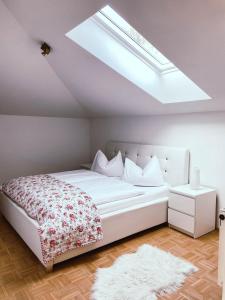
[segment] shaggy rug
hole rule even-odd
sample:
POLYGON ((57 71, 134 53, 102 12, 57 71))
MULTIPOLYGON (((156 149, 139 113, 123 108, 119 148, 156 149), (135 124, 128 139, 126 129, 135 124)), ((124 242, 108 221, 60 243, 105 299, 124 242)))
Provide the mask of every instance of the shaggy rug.
POLYGON ((96 273, 96 279, 92 289, 92 300, 156 300, 158 296, 162 295, 166 293, 171 293, 181 286, 187 276, 188 275, 198 270, 195 266, 183 260, 176 257, 169 253, 152 246, 145 244, 138 248, 137 253, 125 254, 118 258, 111 267, 98 269, 96 273))

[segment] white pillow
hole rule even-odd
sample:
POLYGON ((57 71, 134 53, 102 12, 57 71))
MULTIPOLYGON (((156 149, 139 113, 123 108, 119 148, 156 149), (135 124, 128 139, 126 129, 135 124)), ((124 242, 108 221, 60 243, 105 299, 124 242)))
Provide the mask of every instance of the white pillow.
POLYGON ((132 161, 126 157, 125 164, 123 178, 126 181, 134 185, 141 186, 160 186, 165 184, 164 181, 158 158, 155 155, 147 164, 143 169, 138 166, 132 161))
POLYGON ((109 161, 108 160, 105 155, 101 150, 98 150, 98 151, 95 156, 93 163, 91 167, 91 170, 107 176, 120 177, 123 175, 123 169, 124 169, 123 165, 122 156, 120 150, 118 153, 114 158, 109 161))

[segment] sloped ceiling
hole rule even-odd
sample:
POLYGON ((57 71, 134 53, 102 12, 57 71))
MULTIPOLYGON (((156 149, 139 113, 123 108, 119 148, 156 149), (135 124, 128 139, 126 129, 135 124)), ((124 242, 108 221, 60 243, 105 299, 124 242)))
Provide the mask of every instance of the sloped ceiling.
POLYGON ((225 110, 225 2, 216 0, 166 0, 113 0, 109 1, 101 0, 10 0, 0 1, 0 114, 7 114, 72 117, 86 116, 143 115, 225 110), (65 37, 65 33, 86 19, 108 3, 151 42, 179 68, 206 92, 213 100, 192 103, 162 104, 144 92, 74 43, 65 37), (54 50, 49 56, 44 58, 40 53, 40 41, 47 41, 54 50))

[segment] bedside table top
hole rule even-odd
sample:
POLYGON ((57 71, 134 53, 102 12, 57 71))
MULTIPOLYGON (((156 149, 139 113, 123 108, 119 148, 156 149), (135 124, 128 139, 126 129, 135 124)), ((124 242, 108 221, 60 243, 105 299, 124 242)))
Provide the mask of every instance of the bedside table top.
POLYGON ((185 184, 187 185, 184 185, 173 187, 170 188, 170 192, 172 192, 183 195, 192 197, 196 197, 210 192, 216 192, 216 190, 215 189, 203 186, 200 187, 200 189, 195 190, 191 188, 189 184, 185 184))

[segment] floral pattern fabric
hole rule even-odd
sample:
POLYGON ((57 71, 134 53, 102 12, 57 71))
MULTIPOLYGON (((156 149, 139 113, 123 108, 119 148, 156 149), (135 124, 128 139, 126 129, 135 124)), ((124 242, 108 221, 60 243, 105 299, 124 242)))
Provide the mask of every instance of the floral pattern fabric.
POLYGON ((25 210, 27 214, 38 222, 39 226, 38 230, 40 237, 43 258, 43 262, 46 264, 57 256, 69 250, 79 247, 84 246, 102 239, 103 238, 101 222, 96 205, 93 203, 92 198, 78 187, 64 182, 49 175, 36 175, 34 176, 20 177, 9 181, 2 186, 2 191, 21 207, 25 210))

